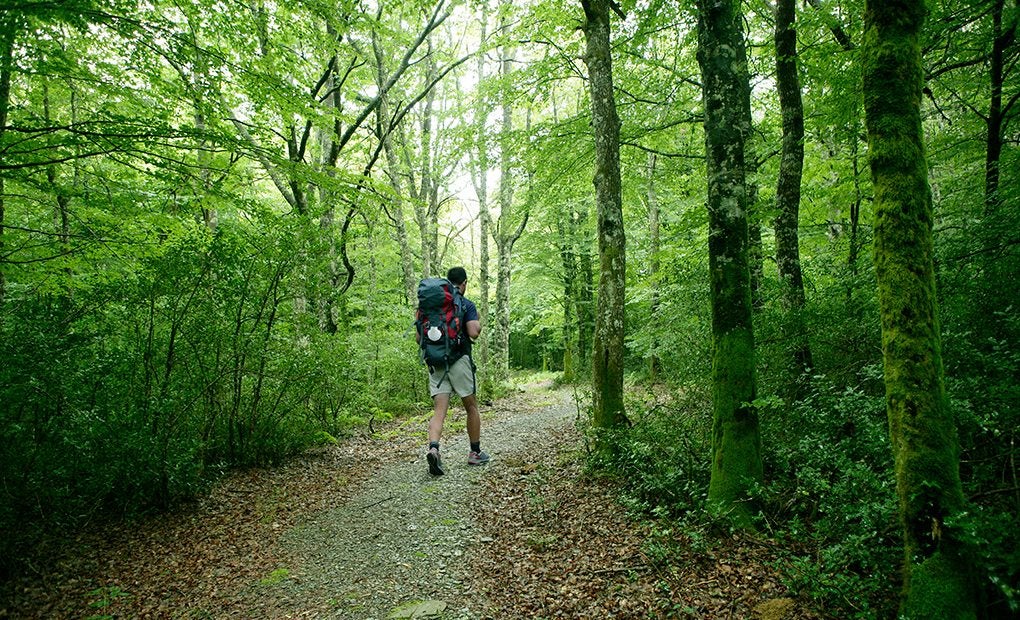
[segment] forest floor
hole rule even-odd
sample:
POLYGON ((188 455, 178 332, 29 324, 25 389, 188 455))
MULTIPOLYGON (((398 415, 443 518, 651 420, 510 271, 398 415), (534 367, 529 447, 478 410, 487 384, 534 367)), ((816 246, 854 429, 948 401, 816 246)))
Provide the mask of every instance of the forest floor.
POLYGON ((48 550, 14 583, 0 584, 0 618, 347 618, 360 620, 394 618, 744 618, 781 619, 823 618, 787 592, 774 568, 779 552, 761 538, 700 535, 633 518, 619 505, 613 485, 584 471, 584 442, 575 429, 577 408, 569 391, 536 384, 483 408, 483 446, 493 457, 486 467, 468 467, 461 409, 449 417, 443 449, 447 475, 433 479, 427 473, 423 452, 425 417, 391 423, 308 453, 279 468, 238 472, 225 478, 202 500, 165 514, 129 523, 99 525, 48 550))

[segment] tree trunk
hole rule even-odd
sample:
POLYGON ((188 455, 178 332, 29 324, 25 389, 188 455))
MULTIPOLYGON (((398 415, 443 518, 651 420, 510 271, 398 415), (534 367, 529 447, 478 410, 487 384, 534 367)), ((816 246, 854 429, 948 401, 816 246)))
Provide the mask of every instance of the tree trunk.
MULTIPOLYGON (((11 76, 13 68, 13 51, 17 26, 12 14, 6 12, 0 16, 0 145, 6 128, 10 99, 11 76)), ((4 250, 5 210, 5 200, 4 177, 0 174, 0 256, 4 250)), ((4 269, 0 266, 0 304, 5 300, 6 284, 4 269)))
MULTIPOLYGON (((577 368, 587 368, 592 359, 595 322, 595 305, 593 285, 594 281, 594 267, 590 241, 579 243, 575 238, 575 248, 577 248, 578 262, 577 287, 575 301, 578 326, 577 334, 578 342, 577 349, 579 356, 577 368)), ((585 203, 577 214, 575 228, 576 234, 586 236, 589 213, 589 206, 585 203)))
MULTIPOLYGON (((657 327, 660 325, 658 320, 660 301, 659 288, 660 254, 660 214, 655 185, 655 176, 657 164, 657 155, 653 153, 648 153, 648 184, 646 194, 648 213, 650 255, 649 268, 649 280, 652 284, 652 291, 650 313, 650 324, 657 327)), ((654 382, 657 378, 660 364, 657 338, 652 343, 647 362, 648 366, 649 379, 654 382)))
MULTIPOLYGON (((488 179, 489 163, 486 121, 489 111, 488 105, 484 97, 476 95, 475 122, 476 126, 477 174, 474 182, 479 206, 479 263, 478 270, 479 290, 478 309, 482 325, 487 325, 489 317, 489 284, 490 280, 489 265, 489 241, 491 233, 491 217, 488 204, 488 179)), ((479 358, 483 374, 489 370, 491 329, 483 329, 479 344, 479 358)), ((488 3, 483 1, 481 9, 481 28, 479 38, 483 42, 487 39, 488 3)), ((485 78, 485 54, 479 52, 477 59, 477 72, 479 83, 485 78)))
POLYGON ((804 372, 812 367, 812 358, 803 317, 805 298, 799 251, 799 211, 804 153, 804 114, 798 75, 795 18, 795 0, 778 0, 776 7, 775 41, 777 82, 783 129, 782 152, 776 192, 777 215, 775 219, 776 256, 784 307, 783 330, 790 357, 788 384, 791 397, 798 397, 801 391, 797 387, 804 372))
POLYGON ((600 270, 595 325, 593 368, 593 409, 595 426, 602 428, 622 427, 627 423, 623 395, 625 324, 625 235, 622 211, 622 189, 619 154, 620 121, 616 109, 613 85, 610 34, 610 0, 582 0, 585 17, 583 28, 586 38, 585 64, 588 68, 595 152, 595 173, 593 181, 596 193, 600 270))
MULTIPOLYGON (((1000 162, 1009 120, 1017 115, 1009 110, 1020 101, 1020 94, 1015 93, 1003 103, 1003 86, 1008 82, 1007 73, 1009 65, 1006 54, 1015 43, 1017 27, 1020 16, 1020 1, 1014 0, 1014 6, 1007 10, 1005 0, 994 0, 992 7, 992 47, 989 58, 990 93, 988 115, 984 118, 986 127, 985 180, 983 242, 985 249, 980 260, 981 283, 988 291, 1001 291, 1000 282, 1012 280, 1015 276, 1001 261, 1000 251, 994 250, 1013 234, 1015 223, 1002 212, 1003 197, 1000 193, 1000 162)), ((997 339, 1004 331, 1004 317, 999 308, 1008 306, 1012 298, 1007 292, 1006 297, 996 294, 978 296, 974 309, 978 316, 987 317, 975 331, 975 338, 987 341, 997 339)))
MULTIPOLYGON (((513 185, 510 150, 510 137, 513 129, 512 108, 510 97, 510 73, 513 59, 507 45, 501 48, 500 74, 502 86, 503 100, 501 104, 502 116, 501 123, 502 145, 500 150, 499 213, 496 230, 497 269, 496 278, 495 316, 495 329, 491 340, 492 348, 491 366, 493 379, 498 384, 504 384, 509 378, 509 336, 510 324, 509 289, 511 272, 510 255, 514 240, 507 229, 512 226, 513 208, 513 185)), ((506 27, 506 15, 504 11, 501 26, 506 27)))
POLYGON ((559 212, 556 219, 557 231, 559 239, 559 250, 563 274, 562 278, 563 296, 563 381, 569 384, 576 380, 575 364, 578 357, 577 348, 577 324, 576 301, 578 288, 577 263, 573 225, 573 211, 569 206, 559 212))
MULTIPOLYGON (((401 255, 402 284, 404 291, 404 298, 410 307, 417 306, 415 269, 403 207, 405 192, 401 179, 399 159, 392 142, 392 129, 389 108, 389 98, 387 94, 381 97, 376 113, 377 123, 377 137, 382 145, 386 163, 385 170, 396 198, 386 209, 386 213, 392 224, 401 255)), ((385 79, 384 51, 373 33, 373 48, 376 64, 376 74, 377 86, 382 89, 385 79)))
POLYGON ((744 181, 748 218, 748 264, 750 280, 752 309, 758 310, 764 306, 762 288, 765 277, 764 259, 765 255, 762 238, 763 218, 758 201, 759 191, 757 178, 760 165, 758 140, 753 130, 753 120, 749 104, 744 111, 743 127, 746 127, 744 147, 744 162, 745 170, 744 181))
POLYGON ((987 214, 994 215, 1000 202, 998 198, 1000 160, 1003 143, 1002 134, 1004 115, 1002 100, 1004 75, 1004 55, 1009 46, 1014 43, 1018 20, 1016 6, 1012 12, 1011 22, 1004 27, 1003 18, 1005 0, 995 0, 992 10, 993 20, 993 43, 989 66, 991 91, 987 122, 985 181, 985 206, 987 214))
MULTIPOLYGON (((433 145, 432 134, 435 97, 435 90, 430 90, 425 99, 420 124, 420 144, 419 161, 420 184, 416 191, 416 211, 421 237, 421 246, 424 278, 436 275, 444 276, 438 263, 438 214, 439 208, 438 195, 435 189, 437 182, 435 178, 433 166, 433 145)), ((435 59, 430 52, 424 60, 428 69, 426 79, 430 80, 434 75, 435 59)), ((431 41, 427 48, 431 53, 431 41)))
MULTIPOLYGON (((59 244, 61 254, 70 254, 70 234, 68 206, 71 202, 69 193, 60 180, 57 164, 46 165, 46 176, 50 191, 55 198, 55 207, 53 216, 55 234, 59 244)), ((42 84, 43 100, 43 115, 47 125, 52 126, 56 124, 51 115, 51 111, 48 81, 44 80, 42 84)), ((71 160, 74 166, 78 165, 77 160, 71 160)), ((75 120, 72 116, 72 125, 75 120)), ((70 272, 65 273, 70 277, 70 272)))
MULTIPOLYGON (((519 217, 514 210, 514 175, 512 151, 513 111, 512 97, 513 81, 511 74, 514 56, 510 47, 504 45, 501 49, 500 71, 503 99, 501 106, 502 112, 499 197, 500 211, 496 226, 497 271, 495 309, 495 331, 490 342, 492 346, 491 363, 494 381, 499 385, 509 380, 510 352, 509 340, 510 330, 510 291, 513 248, 525 230, 530 214, 527 199, 522 213, 519 217)), ((501 30, 505 31, 509 28, 508 19, 508 3, 501 12, 501 30)), ((529 110, 526 130, 530 127, 530 114, 529 110)))
MULTIPOLYGON (((851 275, 855 281, 859 271, 859 265, 858 258, 861 247, 860 234, 860 219, 861 207, 864 200, 860 182, 861 178, 859 140, 856 136, 858 132, 855 132, 855 137, 851 143, 853 172, 854 198, 850 205, 850 233, 848 259, 848 265, 851 275)), ((852 295, 853 287, 848 287, 848 300, 852 295)))
POLYGON ((750 95, 741 16, 737 0, 698 0, 698 59, 702 74, 708 187, 709 255, 711 282, 713 346, 713 443, 709 501, 715 509, 730 514, 735 524, 749 528, 753 511, 747 500, 747 487, 763 478, 758 415, 753 403, 756 398, 755 349, 752 324, 748 246, 747 199, 745 181, 744 143, 750 128, 747 124, 750 95))
POLYGON ((925 0, 867 1, 863 53, 863 88, 875 211, 875 263, 880 307, 887 407, 905 549, 901 615, 908 618, 976 618, 976 593, 972 567, 957 530, 946 523, 965 508, 959 473, 957 431, 945 394, 933 260, 933 213, 920 115, 922 75, 920 39, 926 12, 925 0))

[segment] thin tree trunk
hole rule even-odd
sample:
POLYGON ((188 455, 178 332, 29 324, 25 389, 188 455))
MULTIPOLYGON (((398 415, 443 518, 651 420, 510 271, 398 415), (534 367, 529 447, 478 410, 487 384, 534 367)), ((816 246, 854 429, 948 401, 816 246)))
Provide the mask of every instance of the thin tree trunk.
POLYGON ((775 219, 776 257, 784 304, 784 330, 790 356, 790 376, 788 380, 792 397, 799 396, 801 391, 797 387, 804 372, 813 366, 810 348, 803 316, 805 297, 799 250, 799 211, 804 153, 804 114, 798 72, 795 19, 796 0, 777 0, 776 10, 775 41, 777 83, 783 130, 782 149, 776 196, 777 215, 775 219))
POLYGON ((758 202, 759 191, 757 179, 760 164, 758 152, 758 141, 753 131, 753 119, 749 104, 744 111, 743 125, 747 128, 745 136, 744 151, 744 160, 745 172, 744 181, 748 218, 748 263, 750 278, 752 309, 761 309, 764 305, 762 288, 765 277, 764 261, 765 255, 762 237, 763 219, 758 202))
POLYGON ((610 0, 582 0, 585 17, 583 28, 586 38, 585 64, 588 68, 595 152, 595 174, 593 180, 596 196, 600 269, 594 340, 593 371, 593 411, 595 426, 602 428, 617 428, 627 424, 623 394, 623 382, 625 339, 625 278, 626 272, 625 235, 622 211, 622 188, 619 153, 620 139, 620 122, 615 105, 610 38, 610 0))
POLYGON ((881 319, 887 408, 905 550, 900 614, 907 618, 976 618, 977 600, 972 568, 957 529, 948 523, 965 508, 959 472, 957 430, 945 393, 933 259, 933 212, 921 123, 922 69, 920 39, 926 13, 925 0, 868 0, 865 9, 865 31, 862 58, 864 99, 875 210, 875 261, 881 319))
POLYGON ((589 206, 586 202, 581 205, 574 221, 575 238, 574 242, 578 258, 578 270, 576 300, 576 312, 578 325, 577 336, 578 340, 579 368, 586 368, 592 361, 595 325, 594 274, 593 256, 590 250, 591 242, 587 239, 582 239, 582 235, 587 238, 587 224, 590 213, 589 206))
MULTIPOLYGON (((0 142, 1 144, 6 129, 10 102, 10 90, 13 65, 13 51, 17 29, 17 25, 13 15, 5 12, 0 18, 0 142)), ((4 177, 0 174, 0 255, 4 249, 5 213, 5 200, 4 177)), ((0 304, 5 300, 6 282, 4 270, 0 266, 0 304)))
MULTIPOLYGON (((489 296, 490 274, 489 270, 490 252, 491 218, 488 202, 488 174, 489 168, 487 120, 489 109, 484 97, 477 96, 475 112, 477 159, 477 177, 474 183, 478 200, 479 216, 479 260, 478 271, 479 289, 478 310, 482 324, 487 326, 490 312, 489 296)), ((490 335, 492 330, 483 329, 479 344, 479 357, 483 374, 489 371, 490 349, 490 335)), ((487 39, 488 11, 488 2, 482 2, 480 22, 481 21, 480 39, 483 43, 487 39)), ((479 52, 477 59, 477 72, 479 83, 485 78, 485 54, 479 52)))
POLYGON ((512 115, 513 109, 509 95, 513 57, 508 47, 503 46, 500 68, 504 95, 502 106, 502 134, 504 139, 500 157, 500 179, 499 194, 500 212, 496 226, 497 272, 495 308, 496 331, 492 339, 492 354, 491 363, 494 380, 498 383, 505 383, 509 377, 510 348, 509 343, 510 321, 510 289, 513 246, 523 233, 528 219, 528 210, 515 224, 512 161, 509 139, 513 128, 512 115))
POLYGON ((820 0, 808 0, 808 3, 817 11, 821 14, 823 21, 830 30, 834 38, 844 50, 848 51, 854 49, 854 44, 837 18, 823 8, 820 0))
MULTIPOLYGON (((509 377, 509 290, 510 266, 507 254, 507 243, 505 230, 510 224, 513 205, 513 187, 509 141, 512 130, 512 109, 509 97, 510 84, 508 83, 512 60, 509 51, 505 45, 501 50, 501 57, 499 69, 502 91, 501 114, 501 128, 502 142, 500 150, 500 176, 498 194, 500 212, 496 227, 496 240, 497 260, 495 306, 495 333, 492 339, 492 375, 496 383, 504 383, 509 377)), ((501 27, 506 27, 506 13, 503 12, 501 27)))
POLYGON ((713 347, 713 442, 709 500, 716 510, 730 514, 735 524, 750 528, 753 511, 747 499, 748 487, 763 478, 758 414, 753 403, 756 398, 755 348, 752 324, 750 275, 748 261, 748 225, 745 177, 744 144, 750 128, 747 124, 750 95, 741 16, 737 0, 698 0, 698 59, 702 72, 708 181, 709 257, 711 281, 713 347))
POLYGON ((1004 58, 1006 50, 1014 43, 1018 20, 1018 7, 1014 6, 1010 22, 1004 26, 1003 19, 1005 0, 995 0, 992 10, 993 20, 993 45, 990 59, 989 74, 991 91, 987 124, 985 179, 985 202, 986 214, 994 215, 1000 202, 998 197, 1000 160, 1003 143, 1002 132, 1005 112, 1003 106, 1004 58))
MULTIPOLYGON (((425 206, 427 214, 427 256, 428 272, 426 276, 434 274, 445 275, 441 273, 442 268, 439 262, 439 220, 438 181, 435 174, 435 158, 433 134, 436 98, 435 91, 431 90, 426 98, 421 120, 420 150, 419 154, 421 170, 419 195, 421 203, 425 206)), ((436 65, 433 53, 431 39, 427 43, 427 52, 424 60, 426 67, 426 81, 434 78, 436 65)))
POLYGON ((557 233, 559 238, 559 249, 563 274, 562 280, 563 294, 563 381, 568 384, 574 382, 576 378, 575 369, 575 361, 578 357, 577 350, 577 328, 576 295, 578 287, 577 282, 577 261, 574 249, 573 213, 567 206, 556 218, 557 233))
MULTIPOLYGON (((70 197, 67 190, 60 182, 58 169, 56 164, 46 165, 46 176, 49 188, 55 198, 54 221, 54 227, 61 254, 69 252, 70 232, 68 206, 70 202, 70 197)), ((47 124, 51 126, 55 124, 51 115, 49 88, 48 81, 44 80, 42 85, 44 118, 47 124)))
MULTIPOLYGON (((412 307, 416 305, 416 281, 413 257, 403 209, 405 190, 401 181, 399 159, 392 143, 392 129, 390 116, 388 95, 381 97, 377 112, 377 138, 382 144, 386 163, 385 170, 395 195, 394 199, 386 208, 386 213, 391 221, 401 255, 402 283, 405 301, 412 307)), ((376 74, 377 86, 382 89, 385 79, 384 52, 378 42, 377 36, 373 35, 373 49, 376 62, 376 74)))
MULTIPOLYGON (((657 164, 657 155, 653 153, 648 153, 648 184, 646 194, 648 213, 650 257, 649 266, 649 279, 652 284, 652 292, 650 312, 652 326, 660 327, 658 319, 660 302, 659 288, 660 254, 660 213, 655 184, 655 176, 657 164)), ((650 381, 654 382, 657 378, 660 363, 656 338, 652 343, 647 362, 650 381)))
MULTIPOLYGON (((859 272, 859 263, 858 259, 861 244, 860 239, 860 215, 863 202, 863 195, 860 182, 861 177, 859 140, 855 137, 852 143, 852 155, 854 194, 854 199, 850 205, 850 233, 848 259, 848 266, 855 281, 859 272)), ((848 299, 852 294, 852 288, 848 288, 848 299)))

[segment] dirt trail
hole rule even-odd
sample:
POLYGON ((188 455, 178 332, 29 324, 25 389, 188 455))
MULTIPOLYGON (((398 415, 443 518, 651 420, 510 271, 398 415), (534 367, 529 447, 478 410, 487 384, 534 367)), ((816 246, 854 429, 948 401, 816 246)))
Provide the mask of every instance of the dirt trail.
POLYGON ((428 475, 421 451, 380 468, 358 485, 358 491, 342 506, 310 517, 284 534, 280 542, 286 554, 294 559, 294 569, 276 585, 252 590, 248 609, 261 615, 363 619, 419 616, 443 610, 443 619, 476 618, 485 601, 465 586, 468 547, 491 541, 478 533, 476 519, 485 519, 486 513, 476 500, 483 479, 507 466, 502 455, 526 451, 571 422, 577 410, 564 391, 550 394, 543 406, 483 423, 483 445, 493 458, 487 466, 473 467, 466 465, 467 437, 461 433, 443 442, 442 451, 447 474, 438 478, 428 475))

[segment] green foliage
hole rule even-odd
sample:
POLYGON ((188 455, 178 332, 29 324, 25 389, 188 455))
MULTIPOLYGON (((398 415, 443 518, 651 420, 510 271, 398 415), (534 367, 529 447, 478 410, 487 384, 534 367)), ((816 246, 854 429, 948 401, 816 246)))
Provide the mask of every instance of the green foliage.
POLYGON ((704 509, 708 491, 710 440, 709 418, 697 396, 670 401, 650 407, 646 404, 633 402, 628 405, 633 424, 629 429, 616 431, 591 427, 590 432, 605 433, 605 444, 613 448, 608 452, 591 451, 589 466, 619 481, 622 487, 624 504, 637 514, 676 519, 690 513, 704 509))
POLYGON ((812 389, 802 401, 787 406, 779 399, 760 401, 767 484, 757 490, 763 506, 764 525, 776 535, 786 540, 793 551, 782 569, 792 590, 814 600, 817 606, 841 617, 868 618, 887 616, 895 606, 891 596, 901 553, 892 468, 883 397, 854 388, 841 388, 818 376, 812 378, 812 389))
MULTIPOLYGON (((0 438, 0 469, 3 480, 0 514, 5 531, 25 531, 13 525, 28 519, 40 527, 70 526, 100 514, 115 516, 165 506, 194 495, 224 467, 276 463, 317 441, 325 433, 336 435, 410 407, 416 400, 413 377, 425 376, 408 344, 384 338, 385 345, 373 346, 364 325, 386 326, 406 322, 405 310, 380 306, 371 314, 356 314, 339 334, 322 333, 315 317, 301 311, 294 300, 322 298, 323 291, 308 288, 295 256, 317 248, 303 246, 304 229, 265 213, 246 222, 224 220, 215 235, 195 226, 183 226, 137 256, 120 255, 134 263, 119 280, 95 280, 69 294, 38 295, 19 287, 9 287, 0 330, 0 438), (392 389, 367 392, 363 385, 386 384, 392 389), (351 348, 369 353, 349 355, 351 348)), ((3 558, 15 558, 20 539, 5 536, 3 558)))
POLYGON ((999 617, 1020 613, 1020 534, 1015 526, 1015 520, 1008 510, 994 504, 990 506, 973 505, 970 510, 947 521, 945 526, 952 529, 957 537, 965 543, 972 555, 970 559, 977 567, 980 573, 974 577, 981 580, 987 602, 987 609, 990 616, 999 617))
MULTIPOLYGON (((1020 369, 1020 352, 1003 340, 992 338, 982 341, 975 332, 976 331, 948 332, 945 339, 950 374, 946 383, 959 429, 961 456, 961 474, 966 495, 971 498, 968 510, 947 523, 968 546, 978 570, 989 608, 994 615, 1017 614, 1020 610, 1020 533, 1014 525, 1020 508, 1016 495, 1015 437, 1020 424, 1020 390, 1015 379, 1020 369)), ((1017 333, 1017 317, 994 317, 1008 333, 1017 333)))

